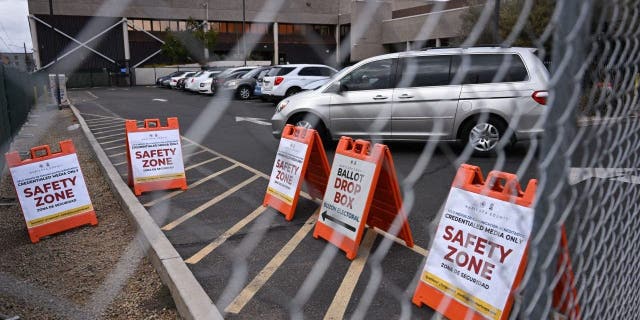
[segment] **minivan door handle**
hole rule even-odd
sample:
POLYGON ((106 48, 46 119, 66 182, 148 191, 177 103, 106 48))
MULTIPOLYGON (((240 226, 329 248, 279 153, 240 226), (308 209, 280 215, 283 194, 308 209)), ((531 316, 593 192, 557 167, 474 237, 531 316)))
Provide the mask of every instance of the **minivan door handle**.
POLYGON ((413 98, 413 96, 405 93, 405 94, 400 95, 398 98, 402 99, 406 99, 413 98))
POLYGON ((384 100, 389 98, 387 96, 377 95, 372 98, 375 100, 384 100))

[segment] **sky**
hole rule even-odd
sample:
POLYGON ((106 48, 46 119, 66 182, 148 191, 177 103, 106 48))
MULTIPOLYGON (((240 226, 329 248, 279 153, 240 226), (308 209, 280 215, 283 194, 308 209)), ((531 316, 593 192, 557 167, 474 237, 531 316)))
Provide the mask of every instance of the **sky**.
POLYGON ((27 0, 0 0, 0 52, 24 52, 23 43, 26 43, 28 53, 32 51, 32 46, 28 18, 28 11, 27 0))

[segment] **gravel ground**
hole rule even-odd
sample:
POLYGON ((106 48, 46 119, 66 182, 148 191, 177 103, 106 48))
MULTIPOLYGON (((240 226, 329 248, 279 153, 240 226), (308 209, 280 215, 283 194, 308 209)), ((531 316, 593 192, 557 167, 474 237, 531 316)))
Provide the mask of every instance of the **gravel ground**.
POLYGON ((98 219, 98 227, 85 226, 45 238, 35 245, 29 241, 23 216, 15 198, 15 191, 7 171, 3 171, 0 192, 0 318, 18 316, 22 319, 173 319, 179 318, 169 291, 161 282, 159 277, 138 246, 134 228, 130 226, 126 215, 117 202, 102 174, 88 143, 71 111, 41 106, 35 109, 29 122, 10 148, 22 153, 39 144, 51 144, 53 152, 59 150, 56 142, 71 138, 75 145, 83 172, 98 219))

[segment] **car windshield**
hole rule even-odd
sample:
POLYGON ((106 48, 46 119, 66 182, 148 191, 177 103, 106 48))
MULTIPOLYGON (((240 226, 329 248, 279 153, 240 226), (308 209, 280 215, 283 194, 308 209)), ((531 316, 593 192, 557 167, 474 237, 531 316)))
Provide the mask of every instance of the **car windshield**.
POLYGON ((295 67, 274 67, 268 72, 267 76, 273 77, 274 76, 281 76, 285 75, 289 73, 295 69, 295 67))
POLYGON ((241 77, 242 79, 246 79, 253 78, 254 76, 262 71, 263 70, 258 68, 253 70, 252 70, 248 72, 241 77))

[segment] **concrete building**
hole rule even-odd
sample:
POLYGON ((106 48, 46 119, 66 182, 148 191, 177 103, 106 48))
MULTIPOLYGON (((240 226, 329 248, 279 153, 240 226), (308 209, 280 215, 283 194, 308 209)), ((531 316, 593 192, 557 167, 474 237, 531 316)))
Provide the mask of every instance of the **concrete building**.
POLYGON ((84 70, 107 69, 119 70, 124 67, 135 67, 169 62, 160 49, 168 33, 184 31, 190 18, 201 23, 206 22, 205 27, 217 31, 217 40, 208 60, 247 58, 251 60, 269 60, 275 63, 324 63, 338 66, 383 53, 422 47, 446 45, 452 38, 460 37, 461 16, 468 8, 469 0, 432 1, 426 0, 170 0, 28 0, 35 63, 38 68, 54 68, 58 70, 84 70))

